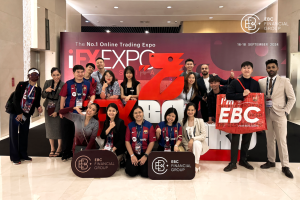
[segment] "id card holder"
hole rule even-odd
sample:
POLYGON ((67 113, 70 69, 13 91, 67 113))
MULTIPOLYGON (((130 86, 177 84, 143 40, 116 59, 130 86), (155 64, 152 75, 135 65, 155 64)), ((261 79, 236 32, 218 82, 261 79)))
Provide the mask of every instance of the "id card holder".
POLYGON ((266 107, 271 108, 272 106, 272 99, 267 99, 266 102, 266 107))
POLYGON ((111 151, 112 147, 112 144, 107 142, 104 148, 106 150, 111 151))
POLYGON ((83 102, 81 97, 80 99, 76 99, 76 107, 81 108, 82 108, 83 102))
POLYGON ((32 106, 32 104, 27 102, 26 102, 23 108, 23 110, 25 113, 29 113, 32 106))
POLYGON ((166 145, 164 147, 164 152, 171 152, 171 147, 166 145))
POLYGON ((139 155, 141 155, 142 143, 141 142, 137 142, 135 146, 135 152, 139 155))

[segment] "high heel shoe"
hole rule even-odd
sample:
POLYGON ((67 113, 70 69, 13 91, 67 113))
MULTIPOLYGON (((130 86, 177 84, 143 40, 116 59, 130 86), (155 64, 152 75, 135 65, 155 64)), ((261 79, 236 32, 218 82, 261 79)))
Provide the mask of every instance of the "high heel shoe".
POLYGON ((197 168, 196 166, 195 169, 195 173, 200 172, 200 166, 197 168))

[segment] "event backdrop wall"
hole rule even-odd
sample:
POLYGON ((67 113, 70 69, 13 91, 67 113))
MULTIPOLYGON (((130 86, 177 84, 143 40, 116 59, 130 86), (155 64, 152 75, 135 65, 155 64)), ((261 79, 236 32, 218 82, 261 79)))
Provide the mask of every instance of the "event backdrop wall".
MULTIPOLYGON (((146 34, 136 33, 85 33, 61 32, 61 39, 60 64, 63 73, 63 81, 73 78, 72 67, 76 64, 84 65, 89 62, 95 63, 96 57, 102 57, 105 61, 106 69, 111 69, 115 74, 119 81, 123 80, 123 71, 126 66, 130 65, 134 67, 137 72, 136 77, 143 85, 154 76, 158 73, 160 69, 149 68, 148 70, 138 72, 139 65, 149 65, 149 53, 183 53, 182 59, 192 58, 195 62, 195 66, 194 71, 200 72, 200 64, 209 64, 210 69, 210 73, 216 73, 223 78, 228 78, 230 74, 230 70, 234 69, 236 77, 241 74, 240 69, 241 63, 248 60, 254 64, 254 69, 253 76, 260 76, 267 75, 265 69, 265 61, 272 58, 278 59, 279 65, 279 75, 286 76, 286 33, 258 33, 254 34, 236 33, 196 34, 178 33, 174 34, 160 33, 157 34, 153 33, 146 34)), ((168 81, 174 80, 173 76, 168 81)), ((181 64, 184 65, 184 60, 181 64)))
MULTIPOLYGON (((115 74, 120 83, 123 79, 123 72, 125 67, 129 65, 134 67, 136 71, 136 77, 141 83, 142 87, 158 73, 165 65, 157 67, 157 61, 154 67, 150 67, 146 70, 140 65, 151 65, 149 58, 149 53, 168 53, 171 55, 182 55, 179 60, 182 59, 180 64, 184 67, 184 60, 191 57, 195 62, 194 71, 200 73, 200 68, 201 64, 208 64, 210 69, 210 73, 216 73, 221 77, 225 79, 229 77, 231 69, 235 72, 235 77, 241 75, 241 63, 248 60, 254 64, 254 69, 253 76, 266 76, 265 61, 269 59, 277 59, 279 64, 279 76, 286 76, 286 33, 258 33, 254 34, 234 33, 198 34, 136 34, 104 33, 75 33, 65 32, 61 34, 61 44, 60 59, 63 81, 66 81, 73 78, 72 68, 76 63, 84 66, 89 62, 95 63, 95 58, 102 57, 105 61, 106 69, 111 69, 115 74)), ((264 132, 253 135, 253 146, 249 152, 249 160, 256 161, 266 161, 266 141, 264 132)), ((210 145, 212 153, 216 155, 227 150, 227 160, 230 159, 230 150, 226 147, 226 141, 222 146, 211 143, 221 140, 225 140, 221 133, 214 135, 208 134, 207 140, 210 145)), ((288 136, 289 149, 293 149, 290 153, 290 161, 294 162, 298 162, 295 141, 299 139, 294 140, 295 134, 293 133, 288 136)), ((166 89, 177 77, 166 77, 161 83, 160 92, 166 89)), ((150 117, 149 121, 155 123, 157 120, 150 117)), ((174 66, 174 70, 179 70, 180 66, 174 66)), ((214 159, 211 153, 207 159, 214 159)), ((148 100, 158 100, 152 98, 148 100)), ((160 99, 159 104, 163 103, 160 99)))

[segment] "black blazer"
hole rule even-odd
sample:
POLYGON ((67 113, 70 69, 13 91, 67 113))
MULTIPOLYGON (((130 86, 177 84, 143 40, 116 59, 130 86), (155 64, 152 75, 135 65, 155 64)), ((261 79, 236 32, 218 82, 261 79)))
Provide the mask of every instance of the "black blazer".
MULTIPOLYGON (((121 154, 125 153, 126 148, 125 147, 125 139, 126 127, 123 120, 119 118, 119 119, 115 121, 116 125, 112 130, 113 132, 113 145, 117 148, 116 153, 117 156, 121 154)), ((103 139, 105 139, 105 143, 106 145, 107 139, 106 131, 109 126, 109 122, 108 124, 106 120, 104 123, 104 126, 101 133, 100 137, 103 139)))
POLYGON ((215 117, 216 113, 216 105, 217 95, 220 94, 226 94, 227 90, 227 86, 219 86, 220 90, 221 91, 217 94, 214 94, 213 90, 211 90, 208 94, 207 98, 208 110, 208 116, 211 117, 215 117))
MULTIPOLYGON (((207 95, 207 89, 205 83, 203 79, 203 77, 201 77, 197 79, 197 83, 199 92, 198 98, 202 101, 200 102, 205 102, 202 99, 202 98, 206 93, 207 95)), ((220 82, 221 85, 226 85, 230 84, 230 82, 234 79, 228 78, 230 79, 225 80, 219 77, 221 81, 220 82)), ((209 73, 209 77, 211 77, 214 75, 210 74, 209 73)), ((218 77, 218 75, 215 76, 218 77)))
MULTIPOLYGON (((231 100, 244 100, 244 98, 243 94, 244 90, 239 81, 235 79, 230 84, 227 89, 226 98, 226 99, 231 100)), ((260 93, 260 87, 258 82, 251 78, 250 85, 250 92, 256 93, 260 93)), ((242 78, 239 78, 239 79, 242 83, 244 86, 244 82, 242 78)))
POLYGON ((24 82, 19 82, 16 88, 15 93, 13 100, 13 102, 15 110, 15 114, 19 115, 19 114, 23 113, 26 116, 30 116, 34 113, 35 109, 40 107, 41 93, 41 89, 39 86, 34 88, 36 92, 35 94, 35 98, 33 102, 33 104, 28 114, 24 112, 23 111, 21 107, 21 101, 23 97, 25 90, 29 83, 28 81, 24 82))

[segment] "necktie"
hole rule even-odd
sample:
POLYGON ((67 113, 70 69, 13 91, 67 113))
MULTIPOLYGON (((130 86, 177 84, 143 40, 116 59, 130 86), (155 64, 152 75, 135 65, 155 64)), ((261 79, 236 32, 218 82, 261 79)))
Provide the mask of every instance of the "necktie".
POLYGON ((272 84, 272 78, 270 78, 269 85, 269 91, 272 87, 273 82, 272 84))

